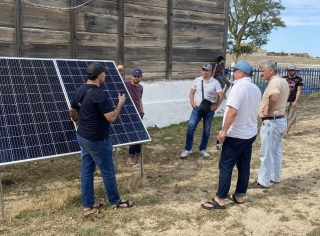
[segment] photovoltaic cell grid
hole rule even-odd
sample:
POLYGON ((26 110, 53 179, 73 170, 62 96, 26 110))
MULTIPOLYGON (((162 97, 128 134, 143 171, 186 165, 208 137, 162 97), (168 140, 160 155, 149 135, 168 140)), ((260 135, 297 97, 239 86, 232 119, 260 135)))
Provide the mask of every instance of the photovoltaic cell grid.
MULTIPOLYGON (((113 61, 97 61, 101 64, 110 68, 110 72, 106 78, 106 82, 100 86, 102 90, 106 92, 109 99, 114 107, 118 104, 118 93, 126 94, 126 101, 123 107, 120 115, 110 126, 110 140, 114 146, 118 146, 141 142, 150 141, 150 137, 129 95, 121 77, 118 72, 113 61)), ((56 64, 64 85, 70 103, 73 98, 75 90, 86 82, 86 68, 94 61, 66 60, 55 60, 56 64)))
MULTIPOLYGON (((93 61, 86 61, 38 59, 6 58, 0 58, 0 165, 17 162, 21 162, 75 153, 79 151, 79 146, 76 140, 74 126, 69 116, 69 108, 68 103, 73 98, 74 92, 81 85, 86 82, 86 68, 93 61), (66 85, 61 85, 62 79, 66 85)), ((107 93, 114 107, 118 102, 117 96, 118 92, 125 93, 127 98, 121 114, 115 122, 111 124, 110 137, 114 146, 118 146, 141 142, 150 141, 150 137, 145 128, 140 117, 137 112, 121 78, 113 62, 108 61, 100 63, 111 68, 110 75, 107 76, 106 83, 101 86, 103 90, 107 93)))
POLYGON ((51 157, 67 153, 71 153, 79 151, 79 146, 76 141, 73 122, 70 119, 68 107, 53 60, 49 60, 9 58, 0 58, 0 165, 4 163, 17 162, 38 158, 51 157))

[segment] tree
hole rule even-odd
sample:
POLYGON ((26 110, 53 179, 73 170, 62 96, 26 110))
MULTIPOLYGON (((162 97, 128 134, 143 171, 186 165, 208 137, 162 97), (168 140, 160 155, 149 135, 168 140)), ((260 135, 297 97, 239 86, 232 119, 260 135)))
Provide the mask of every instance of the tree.
POLYGON ((229 8, 229 27, 228 48, 228 52, 232 53, 235 57, 235 63, 241 55, 250 52, 249 48, 246 45, 251 45, 252 49, 260 47, 267 44, 269 35, 273 29, 276 29, 280 27, 285 28, 286 26, 284 22, 280 17, 281 11, 285 10, 285 6, 281 5, 281 0, 277 1, 269 0, 229 0, 230 7, 229 8), (240 43, 246 43, 245 47, 240 43))

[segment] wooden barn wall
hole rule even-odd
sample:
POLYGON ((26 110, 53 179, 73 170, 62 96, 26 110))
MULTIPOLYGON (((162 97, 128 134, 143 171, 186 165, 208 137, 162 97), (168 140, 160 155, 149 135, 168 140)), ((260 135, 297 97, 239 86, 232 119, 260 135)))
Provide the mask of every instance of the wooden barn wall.
MULTIPOLYGON (((215 61, 216 57, 224 54, 225 26, 225 9, 227 0, 173 0, 172 31, 172 80, 191 79, 199 75, 203 64, 215 61)), ((128 78, 133 68, 140 67, 144 73, 144 78, 148 80, 165 81, 167 68, 167 42, 168 0, 124 0, 124 46, 123 50, 124 54, 125 77, 128 78)), ((22 23, 23 57, 60 58, 72 58, 70 34, 71 25, 70 20, 70 0, 34 0, 29 1, 36 4, 50 6, 49 8, 32 6, 22 2, 22 23)), ((76 31, 76 58, 81 59, 113 60, 117 62, 119 58, 119 49, 118 14, 118 0, 94 0, 78 8, 75 13, 76 31)), ((17 56, 15 21, 15 0, 0 0, 0 56, 17 56)), ((76 6, 84 3, 88 0, 76 0, 76 6)))

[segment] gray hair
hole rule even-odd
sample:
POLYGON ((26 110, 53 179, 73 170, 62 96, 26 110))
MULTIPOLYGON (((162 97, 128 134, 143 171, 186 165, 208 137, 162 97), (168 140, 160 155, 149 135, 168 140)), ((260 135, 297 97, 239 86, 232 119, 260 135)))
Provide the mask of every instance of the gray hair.
POLYGON ((259 63, 259 68, 263 67, 267 69, 268 70, 272 69, 275 73, 276 71, 276 66, 275 62, 269 59, 264 59, 266 60, 261 60, 259 63))

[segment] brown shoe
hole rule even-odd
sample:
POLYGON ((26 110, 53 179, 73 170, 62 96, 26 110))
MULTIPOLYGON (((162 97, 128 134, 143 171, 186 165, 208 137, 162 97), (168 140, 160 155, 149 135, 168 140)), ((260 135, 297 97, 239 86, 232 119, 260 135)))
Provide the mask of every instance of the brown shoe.
POLYGON ((269 187, 266 187, 262 185, 257 181, 254 182, 250 184, 249 183, 248 189, 269 189, 269 187))

